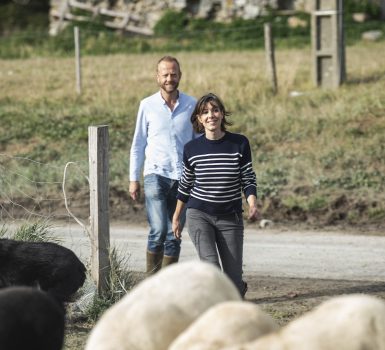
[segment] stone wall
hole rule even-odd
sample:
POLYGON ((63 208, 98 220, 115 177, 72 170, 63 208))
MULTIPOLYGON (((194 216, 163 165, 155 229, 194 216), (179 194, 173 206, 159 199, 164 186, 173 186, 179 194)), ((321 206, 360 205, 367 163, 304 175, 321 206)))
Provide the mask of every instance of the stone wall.
MULTIPOLYGON (((266 8, 269 7, 276 9, 295 10, 306 10, 309 5, 310 1, 302 0, 162 0, 77 0, 78 3, 86 4, 94 6, 96 10, 101 8, 121 12, 133 14, 134 19, 132 25, 142 28, 152 29, 163 14, 167 10, 186 11, 191 17, 198 18, 204 18, 219 21, 227 21, 235 18, 252 19, 262 16, 266 13, 266 8)), ((58 17, 68 0, 51 0, 51 19, 53 22, 58 21, 58 17)))

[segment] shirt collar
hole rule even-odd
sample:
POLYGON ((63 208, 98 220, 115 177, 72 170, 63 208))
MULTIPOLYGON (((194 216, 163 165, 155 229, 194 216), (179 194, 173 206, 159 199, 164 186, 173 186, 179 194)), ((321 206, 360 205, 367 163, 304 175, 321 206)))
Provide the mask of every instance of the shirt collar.
MULTIPOLYGON (((161 92, 159 89, 158 96, 161 100, 163 104, 166 104, 166 102, 162 96, 161 93, 161 92)), ((180 104, 179 103, 180 98, 181 96, 181 94, 178 89, 177 93, 178 92, 176 105, 180 104)))

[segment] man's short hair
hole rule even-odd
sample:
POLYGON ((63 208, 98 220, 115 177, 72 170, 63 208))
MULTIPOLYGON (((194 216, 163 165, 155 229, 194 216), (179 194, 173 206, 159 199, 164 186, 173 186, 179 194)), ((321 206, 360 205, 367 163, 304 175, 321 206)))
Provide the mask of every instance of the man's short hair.
POLYGON ((156 65, 157 72, 158 70, 159 64, 162 62, 173 62, 177 64, 179 71, 180 73, 181 71, 181 70, 179 62, 176 58, 172 56, 166 55, 167 56, 163 56, 157 63, 157 67, 156 65))

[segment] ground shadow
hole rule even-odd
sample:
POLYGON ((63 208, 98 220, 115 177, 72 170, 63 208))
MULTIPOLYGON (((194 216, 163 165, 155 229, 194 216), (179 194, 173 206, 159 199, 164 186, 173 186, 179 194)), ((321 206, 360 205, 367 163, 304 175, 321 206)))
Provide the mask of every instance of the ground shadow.
POLYGON ((350 85, 367 84, 374 83, 385 78, 385 72, 381 72, 369 76, 363 77, 353 77, 349 78, 349 76, 345 82, 346 85, 350 85))
POLYGON ((319 289, 311 291, 303 292, 294 290, 289 293, 283 295, 277 296, 266 297, 249 299, 249 301, 253 302, 257 304, 271 304, 279 302, 284 302, 296 300, 301 300, 312 299, 322 297, 328 297, 346 294, 368 294, 385 293, 385 282, 367 282, 357 281, 357 284, 352 286, 340 286, 336 288, 319 289))

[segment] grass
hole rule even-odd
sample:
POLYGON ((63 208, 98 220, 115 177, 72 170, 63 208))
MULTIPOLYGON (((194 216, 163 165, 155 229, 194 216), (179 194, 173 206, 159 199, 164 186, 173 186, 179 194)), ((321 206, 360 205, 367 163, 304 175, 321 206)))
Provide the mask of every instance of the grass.
POLYGON ((0 238, 8 238, 20 241, 37 242, 52 242, 60 244, 60 239, 51 234, 52 224, 48 220, 42 219, 43 220, 32 221, 23 223, 16 228, 14 232, 10 233, 7 225, 3 224, 0 229, 0 238))
POLYGON ((86 308, 84 314, 88 321, 92 322, 96 322, 104 311, 105 311, 110 307, 117 302, 124 296, 137 284, 145 277, 128 269, 129 256, 121 254, 116 248, 112 248, 110 252, 110 261, 111 267, 107 283, 107 287, 102 295, 95 295, 91 303, 86 308))
MULTIPOLYGON (((383 87, 385 76, 385 64, 382 58, 383 43, 361 43, 347 47, 347 82, 340 89, 327 90, 314 87, 311 78, 311 49, 279 49, 276 53, 279 93, 275 96, 271 93, 263 51, 253 50, 203 53, 199 52, 178 52, 177 56, 181 62, 183 74, 180 90, 198 97, 209 91, 217 93, 232 112, 233 131, 244 133, 250 140, 253 151, 254 167, 258 176, 261 206, 269 215, 275 208, 268 204, 278 200, 283 208, 289 212, 293 203, 308 214, 330 210, 334 202, 343 195, 347 196, 354 222, 379 223, 384 213, 385 156, 385 91, 383 87), (353 206, 364 200, 367 208, 356 213, 353 206), (293 91, 300 92, 297 97, 290 97, 293 91)), ((139 100, 157 90, 155 79, 155 63, 163 53, 86 56, 82 59, 83 93, 79 97, 75 91, 75 71, 73 58, 38 58, 11 60, 0 60, 0 121, 0 159, 2 192, 13 198, 29 195, 34 199, 43 191, 45 196, 54 192, 59 197, 64 164, 69 161, 78 162, 79 170, 69 181, 69 191, 75 193, 87 190, 87 180, 82 174, 87 174, 87 129, 89 125, 108 124, 110 132, 110 186, 127 193, 128 152, 133 133, 139 100)))

